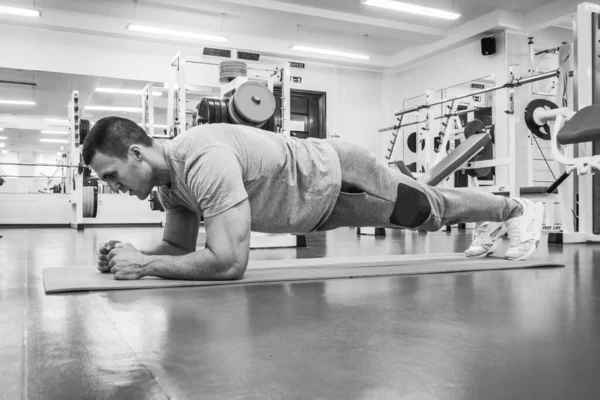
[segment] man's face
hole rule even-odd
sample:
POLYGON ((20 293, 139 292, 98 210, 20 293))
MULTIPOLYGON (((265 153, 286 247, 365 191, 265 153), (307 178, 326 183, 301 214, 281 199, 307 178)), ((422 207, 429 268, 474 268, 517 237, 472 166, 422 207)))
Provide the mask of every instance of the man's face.
POLYGON ((137 146, 132 146, 128 152, 127 161, 114 156, 110 156, 97 151, 89 165, 96 173, 100 179, 106 182, 113 191, 127 193, 137 196, 141 200, 146 199, 150 194, 154 186, 152 182, 152 170, 137 146))

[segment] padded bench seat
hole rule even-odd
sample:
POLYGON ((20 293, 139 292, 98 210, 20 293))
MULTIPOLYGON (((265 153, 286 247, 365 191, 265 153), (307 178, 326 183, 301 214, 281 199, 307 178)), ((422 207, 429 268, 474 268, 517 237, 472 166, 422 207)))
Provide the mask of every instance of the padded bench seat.
MULTIPOLYGON (((486 144, 491 141, 491 136, 487 133, 480 133, 471 136, 465 140, 448 155, 437 164, 428 172, 419 177, 417 180, 430 186, 434 186, 441 182, 484 148, 486 144)), ((404 174, 414 179, 414 177, 402 161, 394 161, 387 163, 390 165, 396 165, 399 170, 404 174)))
POLYGON ((575 114, 564 126, 557 135, 557 142, 562 145, 585 143, 597 141, 600 141, 600 105, 593 105, 584 108, 575 114))

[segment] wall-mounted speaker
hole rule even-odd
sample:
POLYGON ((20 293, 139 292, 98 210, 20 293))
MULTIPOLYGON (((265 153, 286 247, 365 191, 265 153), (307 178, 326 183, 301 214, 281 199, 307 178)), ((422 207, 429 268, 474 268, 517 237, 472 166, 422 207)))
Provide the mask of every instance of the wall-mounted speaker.
POLYGON ((486 56, 488 55, 492 55, 496 53, 496 44, 495 37, 486 37, 481 39, 481 47, 482 55, 486 56))

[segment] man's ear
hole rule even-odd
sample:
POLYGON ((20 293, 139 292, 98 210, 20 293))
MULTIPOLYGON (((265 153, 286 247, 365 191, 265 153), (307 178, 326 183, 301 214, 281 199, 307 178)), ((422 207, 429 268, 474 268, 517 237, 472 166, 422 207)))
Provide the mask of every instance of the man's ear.
POLYGON ((140 161, 143 157, 141 150, 139 145, 135 144, 134 144, 130 146, 128 150, 128 154, 134 158, 135 160, 140 161))

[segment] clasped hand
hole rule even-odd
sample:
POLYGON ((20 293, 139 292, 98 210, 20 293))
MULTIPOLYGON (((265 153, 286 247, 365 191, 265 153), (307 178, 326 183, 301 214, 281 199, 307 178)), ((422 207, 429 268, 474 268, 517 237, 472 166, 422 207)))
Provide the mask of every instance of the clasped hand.
POLYGON ((124 243, 117 241, 111 240, 100 246, 97 253, 98 261, 97 259, 98 269, 104 273, 113 273, 116 280, 130 280, 139 279, 144 276, 144 264, 146 256, 129 243, 124 243))

